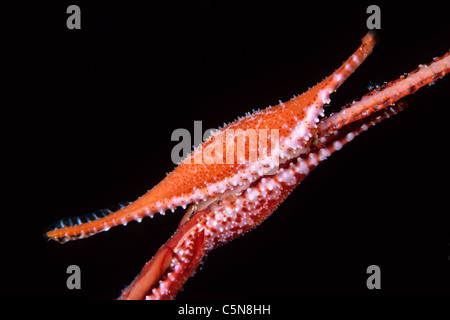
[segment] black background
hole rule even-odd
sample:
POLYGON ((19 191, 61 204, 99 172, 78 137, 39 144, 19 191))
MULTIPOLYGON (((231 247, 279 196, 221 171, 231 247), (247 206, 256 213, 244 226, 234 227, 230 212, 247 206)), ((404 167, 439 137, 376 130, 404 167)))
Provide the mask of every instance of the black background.
MULTIPOLYGON (((273 3, 207 0, 160 4, 131 4, 125 1, 89 2, 42 1, 33 5, 18 5, 2 10, 10 23, 2 29, 1 58, 3 124, 7 163, 3 181, 8 190, 3 213, 2 296, 12 298, 73 299, 115 299, 174 231, 182 215, 182 210, 110 230, 90 238, 61 245, 43 238, 44 228, 60 218, 83 214, 141 196, 175 167, 169 155, 176 142, 170 141, 173 130, 184 127, 193 133, 194 120, 202 120, 204 129, 220 126, 251 110, 291 99, 327 76, 360 45, 360 38, 366 33, 367 3, 273 3), (66 289, 66 268, 73 263, 82 268, 81 290, 66 289), (80 5, 82 30, 66 29, 66 7, 71 4, 80 5)), ((450 235, 448 221, 448 162, 447 154, 449 77, 408 97, 409 109, 371 129, 318 167, 265 223, 250 233, 212 252, 194 278, 190 278, 178 299, 242 298, 307 299, 449 298, 450 285, 450 235), (366 289, 366 268, 373 264, 381 266, 381 290, 366 289)), ((367 60, 332 97, 331 111, 367 93, 368 87, 392 80, 449 50, 448 4, 412 2, 392 4, 379 2, 382 20, 378 46, 367 60)))

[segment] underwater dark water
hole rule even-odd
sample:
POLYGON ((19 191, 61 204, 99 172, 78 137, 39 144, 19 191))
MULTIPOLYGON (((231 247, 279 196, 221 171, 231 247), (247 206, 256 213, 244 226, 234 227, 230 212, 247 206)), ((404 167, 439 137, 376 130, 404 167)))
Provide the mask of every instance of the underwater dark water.
MULTIPOLYGON (((171 141, 171 134, 177 127, 193 131, 194 121, 201 120, 205 129, 221 126, 252 110, 276 104, 304 91, 328 75, 357 48, 366 29, 368 1, 357 4, 316 4, 300 5, 201 1, 179 5, 133 5, 126 2, 109 1, 95 3, 81 2, 81 30, 68 30, 66 24, 68 2, 17 6, 8 10, 12 23, 4 31, 2 73, 6 112, 3 124, 11 128, 5 137, 12 147, 6 157, 12 161, 6 169, 9 198, 4 213, 4 297, 21 298, 25 289, 38 292, 38 299, 114 299, 133 280, 144 264, 173 233, 183 214, 182 210, 113 229, 90 238, 61 245, 43 238, 44 229, 56 220, 110 207, 122 201, 133 201, 150 189, 174 168, 170 155, 177 142, 171 141), (78 265, 81 270, 81 290, 67 290, 68 265, 78 265)), ((178 297, 182 299, 375 299, 448 298, 450 289, 450 234, 448 226, 448 163, 446 155, 449 80, 448 76, 406 98, 408 109, 363 134, 314 170, 272 216, 255 230, 212 252, 194 278, 190 279, 178 297), (366 270, 372 264, 381 268, 381 290, 368 290, 366 270)), ((411 2, 406 5, 381 3, 381 30, 377 30, 379 42, 372 54, 332 97, 330 109, 335 110, 368 92, 370 87, 392 80, 448 51, 450 42, 446 10, 411 2)))

